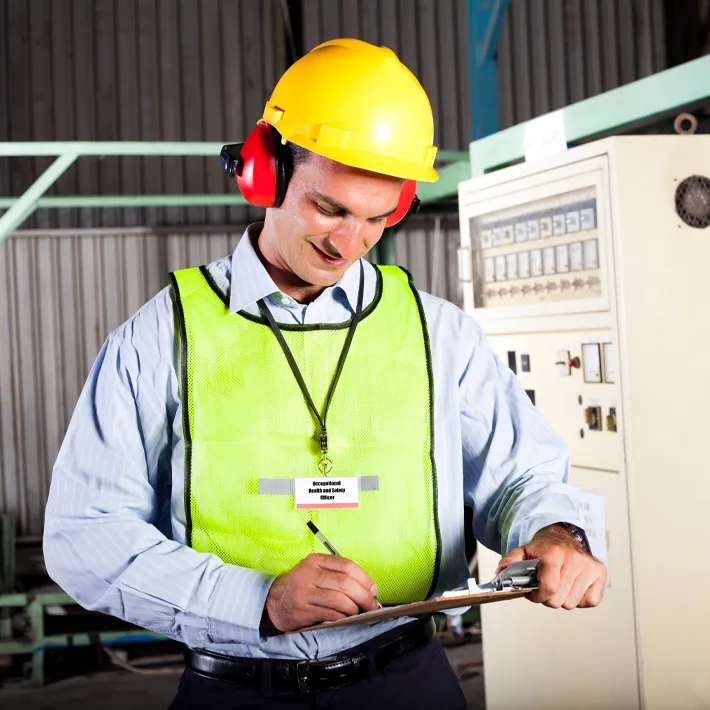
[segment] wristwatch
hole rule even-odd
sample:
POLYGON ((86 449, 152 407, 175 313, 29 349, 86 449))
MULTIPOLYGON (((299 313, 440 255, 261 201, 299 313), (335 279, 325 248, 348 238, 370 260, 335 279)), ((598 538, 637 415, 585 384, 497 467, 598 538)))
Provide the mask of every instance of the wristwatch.
POLYGON ((586 533, 584 530, 570 523, 560 522, 556 524, 565 528, 572 536, 575 540, 583 546, 588 554, 592 554, 586 533))

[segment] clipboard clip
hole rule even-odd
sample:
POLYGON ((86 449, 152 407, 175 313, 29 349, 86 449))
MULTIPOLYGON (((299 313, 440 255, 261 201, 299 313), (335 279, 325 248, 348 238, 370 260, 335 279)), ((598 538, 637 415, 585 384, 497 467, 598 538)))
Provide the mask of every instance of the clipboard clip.
POLYGON ((540 560, 536 559, 534 560, 526 560, 513 563, 502 571, 490 582, 490 586, 493 590, 498 591, 529 589, 536 589, 538 585, 537 568, 540 560))

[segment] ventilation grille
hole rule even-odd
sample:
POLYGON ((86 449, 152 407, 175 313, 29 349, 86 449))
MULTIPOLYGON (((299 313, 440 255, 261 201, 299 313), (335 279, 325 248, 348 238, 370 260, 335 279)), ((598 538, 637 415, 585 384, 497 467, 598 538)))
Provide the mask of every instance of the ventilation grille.
POLYGON ((710 226, 710 178, 704 176, 694 175, 683 180, 677 187, 675 198, 675 204, 677 213, 683 222, 693 228, 706 228, 710 226))

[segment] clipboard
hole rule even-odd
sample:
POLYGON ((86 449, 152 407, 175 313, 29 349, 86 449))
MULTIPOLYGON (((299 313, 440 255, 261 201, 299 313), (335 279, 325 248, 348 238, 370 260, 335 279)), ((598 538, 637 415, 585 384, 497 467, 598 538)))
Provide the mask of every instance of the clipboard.
POLYGON ((473 606, 506 601, 524 596, 538 588, 537 569, 539 560, 528 560, 514 563, 502 571, 489 583, 477 586, 475 579, 468 579, 468 586, 446 592, 441 596, 427 600, 397 605, 361 613, 336 621, 319 623, 290 633, 297 633, 391 619, 403 616, 416 616, 427 615, 437 612, 461 608, 462 612, 473 606))

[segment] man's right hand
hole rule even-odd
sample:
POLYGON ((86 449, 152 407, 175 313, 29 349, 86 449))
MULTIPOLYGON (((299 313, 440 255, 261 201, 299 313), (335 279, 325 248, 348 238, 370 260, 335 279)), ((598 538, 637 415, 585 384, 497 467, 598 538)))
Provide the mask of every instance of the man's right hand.
POLYGON ((360 610, 369 611, 379 608, 374 600, 378 590, 372 579, 354 562, 346 558, 325 554, 312 553, 288 572, 276 578, 272 584, 266 600, 265 611, 274 627, 283 632, 293 631, 325 621, 333 621, 357 614, 360 610))

